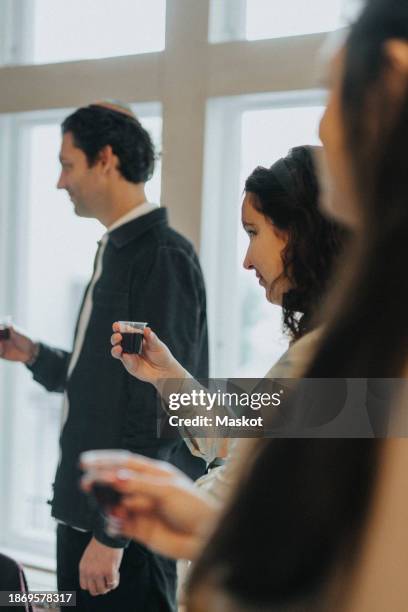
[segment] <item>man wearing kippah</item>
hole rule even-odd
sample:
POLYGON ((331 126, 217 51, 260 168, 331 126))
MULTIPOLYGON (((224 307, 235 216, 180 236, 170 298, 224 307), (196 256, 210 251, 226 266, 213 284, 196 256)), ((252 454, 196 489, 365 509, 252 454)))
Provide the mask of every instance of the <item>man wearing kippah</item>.
POLYGON ((173 462, 194 477, 201 475, 205 467, 202 461, 191 455, 181 438, 164 440, 156 435, 157 402, 154 388, 130 376, 110 355, 111 325, 116 320, 148 321, 178 359, 196 377, 208 377, 208 357, 205 290, 201 269, 192 245, 168 225, 166 209, 145 200, 145 184, 153 175, 155 154, 151 138, 128 107, 114 102, 100 102, 78 109, 62 123, 61 172, 57 187, 67 190, 77 216, 97 218, 107 229, 99 242, 92 277, 85 293, 78 319, 72 352, 68 353, 33 341, 12 329, 9 341, 0 342, 2 358, 25 363, 32 372, 35 380, 51 391, 64 393, 63 423, 60 440, 60 458, 55 479, 51 513, 58 522, 57 535, 57 569, 59 590, 77 591, 77 607, 82 611, 163 612, 175 610, 176 567, 173 561, 152 553, 137 543, 109 537, 104 530, 103 517, 79 488, 80 471, 78 466, 79 454, 89 449, 118 448, 173 462))

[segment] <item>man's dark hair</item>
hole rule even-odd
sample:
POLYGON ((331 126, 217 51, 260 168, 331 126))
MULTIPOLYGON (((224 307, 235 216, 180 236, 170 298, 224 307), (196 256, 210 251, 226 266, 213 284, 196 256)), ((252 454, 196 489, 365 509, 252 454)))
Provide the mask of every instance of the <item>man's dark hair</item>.
POLYGON ((101 150, 106 146, 110 145, 114 154, 119 158, 118 172, 128 181, 134 183, 145 183, 153 176, 155 158, 154 147, 150 135, 135 117, 97 104, 80 108, 66 118, 62 124, 62 134, 71 133, 75 146, 83 151, 87 158, 89 166, 95 165, 101 150))

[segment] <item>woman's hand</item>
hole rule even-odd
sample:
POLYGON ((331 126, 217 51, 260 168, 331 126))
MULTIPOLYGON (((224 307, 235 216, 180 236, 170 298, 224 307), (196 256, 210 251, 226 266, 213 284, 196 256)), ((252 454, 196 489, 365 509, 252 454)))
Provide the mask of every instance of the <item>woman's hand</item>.
POLYGON ((130 374, 144 382, 148 382, 156 386, 159 380, 164 379, 182 379, 189 375, 186 371, 173 356, 168 348, 154 333, 150 328, 146 327, 144 331, 143 347, 141 355, 123 353, 121 345, 122 336, 119 332, 119 324, 115 322, 112 326, 114 333, 111 338, 111 343, 113 346, 111 353, 114 358, 120 359, 127 370, 130 374))
MULTIPOLYGON (((109 524, 109 534, 120 535, 137 540, 158 553, 177 559, 196 559, 218 515, 218 508, 214 502, 196 489, 192 481, 176 468, 166 463, 135 455, 119 468, 115 465, 116 473, 110 468, 98 474, 97 479, 110 485, 123 494, 122 501, 113 509, 109 524)), ((82 488, 88 492, 92 485, 92 477, 85 476, 82 482, 82 488)))

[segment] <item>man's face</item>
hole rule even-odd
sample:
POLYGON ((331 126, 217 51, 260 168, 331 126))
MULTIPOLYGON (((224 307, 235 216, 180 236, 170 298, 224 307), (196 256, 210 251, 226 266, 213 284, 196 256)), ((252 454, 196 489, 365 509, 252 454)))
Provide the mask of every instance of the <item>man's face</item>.
POLYGON ((90 167, 85 153, 74 144, 72 133, 68 132, 63 135, 60 154, 61 171, 57 185, 57 189, 65 189, 68 193, 74 205, 76 214, 82 217, 95 217, 97 212, 101 189, 100 179, 101 179, 98 169, 98 163, 90 167))

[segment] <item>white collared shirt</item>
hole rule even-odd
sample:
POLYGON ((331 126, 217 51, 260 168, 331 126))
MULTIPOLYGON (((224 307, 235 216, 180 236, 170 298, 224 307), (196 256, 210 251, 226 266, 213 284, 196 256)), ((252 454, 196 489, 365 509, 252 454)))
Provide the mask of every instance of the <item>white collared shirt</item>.
POLYGON ((135 207, 118 219, 107 229, 107 233, 109 233, 123 225, 139 217, 149 213, 158 208, 159 208, 159 204, 151 203, 147 201, 135 207))

